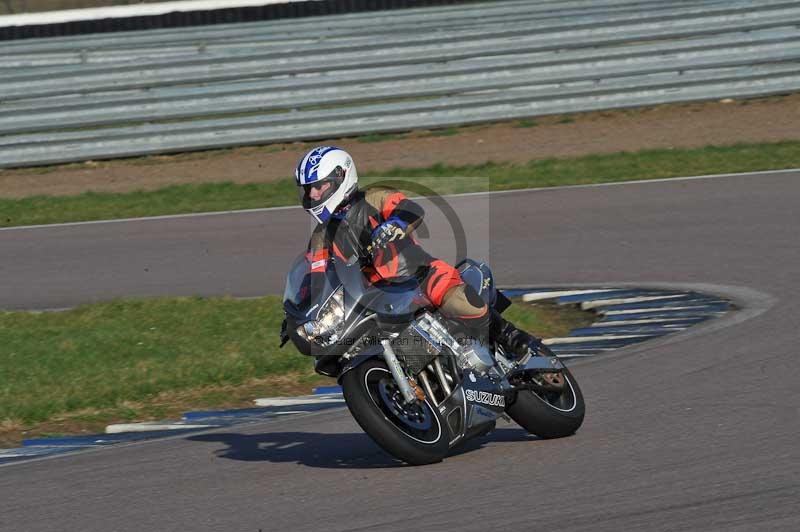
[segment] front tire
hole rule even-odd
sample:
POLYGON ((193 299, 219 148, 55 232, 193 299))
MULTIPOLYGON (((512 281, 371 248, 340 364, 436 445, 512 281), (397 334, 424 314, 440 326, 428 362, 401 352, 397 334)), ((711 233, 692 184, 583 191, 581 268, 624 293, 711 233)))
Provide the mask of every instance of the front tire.
POLYGON ((565 382, 564 388, 560 393, 554 392, 536 393, 530 390, 519 390, 513 403, 507 407, 506 411, 511 418, 530 433, 545 439, 565 437, 574 434, 582 424, 585 413, 585 405, 582 393, 575 379, 567 368, 563 368, 563 375, 565 382))
POLYGON ((350 412, 364 431, 385 450, 395 457, 412 465, 421 465, 439 462, 445 457, 449 449, 449 432, 438 412, 427 400, 410 405, 404 403, 400 392, 385 363, 376 359, 372 359, 345 373, 342 378, 343 395, 350 412))

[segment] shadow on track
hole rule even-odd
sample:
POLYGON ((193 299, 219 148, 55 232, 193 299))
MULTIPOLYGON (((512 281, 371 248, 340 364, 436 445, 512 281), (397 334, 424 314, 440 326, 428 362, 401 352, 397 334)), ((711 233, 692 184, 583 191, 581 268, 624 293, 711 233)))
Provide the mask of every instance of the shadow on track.
MULTIPOLYGON (((309 432, 275 432, 271 433, 249 435, 232 433, 213 433, 188 437, 187 441, 204 442, 217 442, 225 444, 227 448, 214 451, 216 457, 244 461, 254 461, 289 462, 301 464, 311 467, 325 468, 362 469, 400 467, 406 465, 387 454, 364 433, 338 434, 329 434, 309 432)), ((537 438, 518 428, 499 429, 487 436, 471 440, 451 451, 450 457, 478 450, 486 444, 501 442, 535 441, 537 438)))

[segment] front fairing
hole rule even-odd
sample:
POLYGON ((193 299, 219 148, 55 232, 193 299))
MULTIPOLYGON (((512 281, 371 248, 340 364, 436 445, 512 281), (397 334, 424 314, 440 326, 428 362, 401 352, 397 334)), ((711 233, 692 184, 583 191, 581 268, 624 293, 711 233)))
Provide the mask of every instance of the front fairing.
POLYGON ((312 272, 310 263, 304 256, 300 256, 294 262, 287 275, 286 284, 284 292, 284 309, 287 315, 291 316, 298 325, 317 319, 320 311, 325 303, 342 284, 335 270, 331 269, 323 272, 312 272))
POLYGON ((342 286, 344 293, 345 319, 349 319, 354 311, 374 313, 390 321, 407 319, 428 303, 420 291, 415 280, 395 284, 384 282, 377 284, 371 284, 364 275, 359 264, 347 264, 335 259, 329 260, 327 269, 323 272, 311 272, 309 263, 305 256, 300 256, 294 262, 288 274, 284 294, 284 309, 298 325, 317 319, 327 300, 342 286))
POLYGON ((404 322, 411 321, 417 311, 430 304, 421 293, 417 282, 413 280, 398 284, 384 283, 372 286, 364 295, 361 304, 367 306, 385 322, 404 322))

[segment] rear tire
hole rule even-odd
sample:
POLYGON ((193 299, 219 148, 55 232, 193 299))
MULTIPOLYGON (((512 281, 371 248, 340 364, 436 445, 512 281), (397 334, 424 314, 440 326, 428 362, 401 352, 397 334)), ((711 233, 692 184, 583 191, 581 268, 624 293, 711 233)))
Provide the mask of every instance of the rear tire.
POLYGON ((393 456, 412 465, 421 465, 440 462, 448 453, 450 436, 446 425, 440 417, 438 412, 427 399, 422 403, 418 402, 413 405, 405 405, 400 398, 402 397, 391 374, 383 361, 372 359, 345 373, 342 378, 343 395, 351 413, 361 427, 376 443, 393 456))
POLYGON ((530 390, 518 390, 515 401, 505 409, 511 418, 530 433, 545 439, 565 437, 574 434, 581 425, 585 414, 585 405, 582 393, 575 379, 566 367, 563 371, 565 382, 565 389, 559 394, 553 392, 538 394, 530 390))

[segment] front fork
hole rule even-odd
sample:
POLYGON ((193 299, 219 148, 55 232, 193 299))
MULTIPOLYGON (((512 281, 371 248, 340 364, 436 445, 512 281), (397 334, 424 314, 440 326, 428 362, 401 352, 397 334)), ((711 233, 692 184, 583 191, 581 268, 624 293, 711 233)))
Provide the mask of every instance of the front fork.
POLYGON ((391 345, 391 340, 385 339, 380 341, 383 348, 383 357, 402 395, 407 403, 411 403, 416 401, 418 397, 414 388, 405 373, 391 345))

